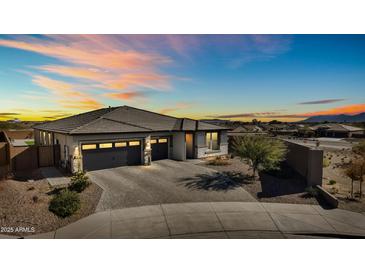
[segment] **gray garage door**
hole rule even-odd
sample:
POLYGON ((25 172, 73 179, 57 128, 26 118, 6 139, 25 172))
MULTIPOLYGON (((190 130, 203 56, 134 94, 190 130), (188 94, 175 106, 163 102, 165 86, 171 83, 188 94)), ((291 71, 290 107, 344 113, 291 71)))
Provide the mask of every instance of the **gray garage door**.
POLYGON ((95 144, 97 143, 84 144, 82 145, 83 165, 83 170, 88 171, 97 170, 130 165, 137 165, 141 164, 141 142, 137 140, 131 141, 115 142, 95 144))

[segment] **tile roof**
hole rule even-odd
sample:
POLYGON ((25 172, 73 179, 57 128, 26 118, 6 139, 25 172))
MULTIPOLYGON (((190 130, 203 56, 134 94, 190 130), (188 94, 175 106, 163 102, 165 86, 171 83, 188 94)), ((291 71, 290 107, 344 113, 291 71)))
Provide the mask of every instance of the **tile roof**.
POLYGON ((219 126, 187 118, 177 118, 149 111, 127 106, 120 106, 100 109, 53 121, 44 123, 34 126, 35 129, 61 133, 74 134, 110 133, 161 131, 200 130, 215 130, 226 129, 226 128, 219 126))
POLYGON ((315 130, 320 129, 324 129, 328 131, 348 132, 357 131, 361 131, 365 129, 341 124, 320 124, 322 125, 318 125, 310 127, 310 129, 315 130))

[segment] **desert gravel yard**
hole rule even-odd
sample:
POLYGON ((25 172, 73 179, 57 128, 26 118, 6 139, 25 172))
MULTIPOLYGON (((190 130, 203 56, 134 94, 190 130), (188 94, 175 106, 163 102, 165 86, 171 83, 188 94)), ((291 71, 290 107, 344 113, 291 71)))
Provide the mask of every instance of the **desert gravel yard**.
POLYGON ((210 164, 210 161, 206 161, 200 165, 202 165, 224 173, 237 179, 244 189, 260 202, 279 203, 302 204, 312 204, 316 205, 319 204, 317 199, 308 195, 305 190, 306 184, 303 179, 287 167, 282 168, 285 172, 278 172, 275 174, 271 174, 260 172, 260 176, 254 180, 252 177, 252 171, 249 166, 238 158, 231 159, 225 160, 226 165, 214 165, 210 164))
POLYGON ((165 159, 167 160, 154 161, 151 166, 129 166, 93 171, 87 174, 92 181, 104 189, 97 211, 101 211, 111 209, 168 203, 197 202, 224 201, 234 201, 251 202, 256 200, 242 187, 241 183, 226 176, 210 168, 195 164, 194 162, 186 161, 183 162, 165 159))
MULTIPOLYGON (((338 150, 324 149, 324 156, 326 160, 326 165, 323 170, 323 187, 334 195, 339 199, 339 208, 352 211, 363 213, 365 212, 365 196, 361 199, 349 199, 351 191, 351 179, 344 175, 344 171, 346 167, 353 157, 357 157, 349 150, 338 150)), ((354 185, 354 192, 356 196, 358 196, 359 186, 359 182, 355 180, 354 185)))
POLYGON ((97 204, 101 195, 102 190, 96 185, 92 184, 80 194, 81 208, 73 215, 63 219, 58 217, 48 210, 49 202, 53 197, 52 192, 53 188, 51 188, 45 179, 41 175, 39 169, 27 174, 20 178, 10 179, 4 181, 0 181, 0 226, 3 234, 22 236, 52 231, 58 228, 66 225, 94 213, 97 204), (34 233, 30 232, 24 232, 15 233, 8 230, 26 228, 30 231, 34 227, 34 233))

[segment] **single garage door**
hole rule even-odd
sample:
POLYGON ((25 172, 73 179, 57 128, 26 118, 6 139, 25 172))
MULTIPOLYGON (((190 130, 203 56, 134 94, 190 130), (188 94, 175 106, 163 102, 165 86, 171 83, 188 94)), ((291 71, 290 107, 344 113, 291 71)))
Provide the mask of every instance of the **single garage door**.
POLYGON ((132 140, 134 141, 113 142, 96 144, 86 144, 82 145, 83 167, 84 170, 87 171, 97 170, 130 165, 137 165, 141 164, 141 142, 138 140, 132 140))
POLYGON ((151 139, 152 158, 152 161, 154 161, 168 158, 168 139, 166 138, 158 138, 154 139, 151 139))

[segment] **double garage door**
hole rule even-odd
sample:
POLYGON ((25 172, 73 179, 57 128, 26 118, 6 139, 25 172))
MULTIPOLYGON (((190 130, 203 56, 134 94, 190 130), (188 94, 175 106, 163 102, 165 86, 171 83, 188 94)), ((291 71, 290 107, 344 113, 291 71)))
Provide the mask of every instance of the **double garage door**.
POLYGON ((140 140, 133 140, 129 141, 111 142, 106 143, 92 144, 82 144, 83 166, 84 170, 88 171, 111 168, 115 167, 131 165, 140 165, 141 163, 142 144, 140 140))

